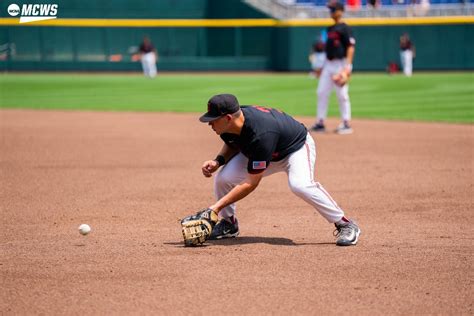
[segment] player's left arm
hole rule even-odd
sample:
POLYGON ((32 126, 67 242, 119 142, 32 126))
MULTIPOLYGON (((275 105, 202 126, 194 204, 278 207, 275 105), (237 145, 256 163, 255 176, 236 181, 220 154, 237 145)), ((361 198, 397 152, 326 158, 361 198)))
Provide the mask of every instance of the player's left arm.
POLYGON ((344 71, 347 77, 351 75, 353 62, 355 51, 355 47, 356 41, 353 35, 352 30, 349 26, 346 26, 345 32, 344 32, 342 37, 346 47, 346 56, 345 60, 346 64, 343 71, 344 71))
POLYGON ((345 69, 348 75, 352 72, 353 57, 354 57, 355 50, 355 46, 353 45, 352 45, 347 48, 346 63, 346 67, 345 69))
POLYGON ((352 63, 355 51, 355 49, 354 45, 350 44, 349 45, 346 50, 345 66, 340 70, 340 72, 332 77, 333 81, 339 86, 341 87, 345 85, 349 80, 352 73, 352 63))

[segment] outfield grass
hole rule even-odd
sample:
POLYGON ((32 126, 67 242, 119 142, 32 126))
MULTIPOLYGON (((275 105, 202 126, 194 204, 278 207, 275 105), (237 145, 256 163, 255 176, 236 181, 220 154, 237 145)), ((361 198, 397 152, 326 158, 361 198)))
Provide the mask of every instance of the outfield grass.
MULTIPOLYGON (((123 111, 148 111, 203 112, 210 96, 219 93, 232 93, 238 96, 241 104, 258 104, 279 108, 293 115, 314 116, 316 109, 316 96, 315 92, 317 81, 304 74, 166 74, 151 80, 138 75, 114 74, 4 74, 0 76, 0 108, 60 109, 104 110, 123 111)), ((465 73, 421 73, 409 78, 398 75, 392 76, 385 74, 355 74, 351 80, 350 90, 353 118, 369 118, 472 123, 474 116, 474 72, 465 73)), ((338 117, 339 113, 334 93, 331 98, 329 115, 338 117)))

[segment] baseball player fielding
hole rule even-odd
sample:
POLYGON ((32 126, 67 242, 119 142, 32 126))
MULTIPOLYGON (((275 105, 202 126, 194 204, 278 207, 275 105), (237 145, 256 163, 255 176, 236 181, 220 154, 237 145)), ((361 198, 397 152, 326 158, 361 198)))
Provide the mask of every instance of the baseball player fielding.
POLYGON ((240 106, 236 97, 231 94, 214 95, 208 102, 207 112, 200 117, 200 121, 208 124, 224 143, 216 158, 204 162, 201 169, 204 177, 210 177, 220 169, 214 180, 214 190, 216 197, 216 202, 193 216, 189 216, 181 221, 185 245, 194 245, 203 243, 208 239, 219 239, 239 236, 239 225, 236 215, 236 203, 247 196, 256 189, 262 179, 278 172, 286 172, 291 191, 306 202, 330 223, 336 226, 336 244, 340 246, 356 245, 361 231, 356 223, 346 217, 344 212, 319 182, 314 179, 316 156, 315 142, 305 126, 284 112, 272 108, 260 106, 240 106))

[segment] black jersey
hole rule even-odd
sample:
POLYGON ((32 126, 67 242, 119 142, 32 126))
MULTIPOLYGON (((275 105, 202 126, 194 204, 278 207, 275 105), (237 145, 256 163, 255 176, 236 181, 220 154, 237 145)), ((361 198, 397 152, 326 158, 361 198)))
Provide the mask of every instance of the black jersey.
POLYGON ((353 37, 351 28, 347 24, 343 23, 339 23, 331 26, 327 28, 327 34, 326 51, 327 59, 331 60, 336 59, 344 59, 346 56, 348 47, 355 45, 355 38, 353 37))
POLYGON ((402 41, 400 44, 400 50, 404 51, 409 50, 411 50, 412 46, 412 44, 410 40, 405 40, 407 41, 402 41))
POLYGON ((148 53, 153 52, 155 49, 153 45, 151 44, 142 43, 139 48, 139 50, 140 52, 145 54, 148 53))
POLYGON ((230 147, 239 149, 249 160, 247 169, 249 173, 258 173, 264 171, 269 165, 271 161, 278 161, 298 150, 304 145, 307 134, 307 130, 303 124, 297 121, 290 116, 278 110, 259 106, 241 106, 245 119, 244 124, 240 135, 225 133, 221 135, 222 140, 230 147))

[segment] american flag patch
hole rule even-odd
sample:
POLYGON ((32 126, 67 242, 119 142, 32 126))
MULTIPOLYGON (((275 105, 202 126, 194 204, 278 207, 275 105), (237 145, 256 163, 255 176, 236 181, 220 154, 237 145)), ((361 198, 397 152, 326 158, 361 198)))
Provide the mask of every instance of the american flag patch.
POLYGON ((266 169, 266 161, 253 161, 253 169, 256 170, 266 169))

